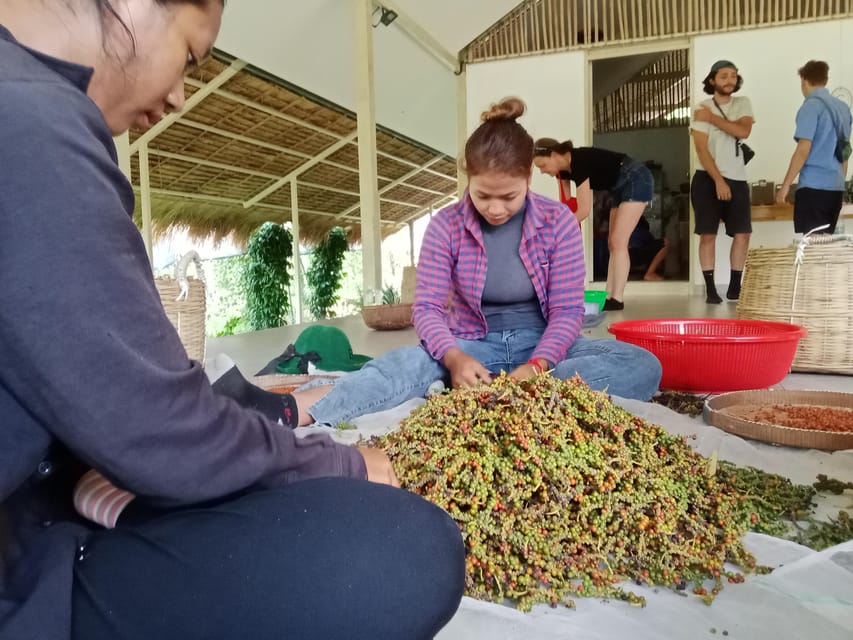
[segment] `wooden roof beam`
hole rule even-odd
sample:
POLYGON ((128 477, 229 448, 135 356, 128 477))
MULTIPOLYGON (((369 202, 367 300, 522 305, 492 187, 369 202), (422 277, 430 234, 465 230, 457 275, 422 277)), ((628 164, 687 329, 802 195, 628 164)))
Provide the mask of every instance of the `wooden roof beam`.
MULTIPOLYGON (((313 156, 284 147, 207 125, 186 119, 179 124, 238 141, 257 146, 302 159, 310 160, 313 156)), ((322 163, 335 168, 352 173, 358 173, 358 168, 331 161, 326 159, 322 163)), ((443 192, 412 184, 405 184, 406 187, 435 195, 444 195, 443 192)), ((380 179, 393 182, 390 177, 379 175, 380 179)), ((435 158, 427 164, 431 164, 443 158, 443 155, 435 158)), ((411 171, 408 176, 415 175, 411 171)), ((445 179, 449 177, 444 175, 445 179)))
MULTIPOLYGON (((181 120, 182 125, 241 142, 254 145, 305 160, 309 160, 314 157, 305 153, 253 138, 229 131, 191 120, 181 120)), ((349 167, 344 164, 324 159, 323 164, 351 173, 358 173, 358 167, 349 167)), ((406 184, 407 187, 435 195, 444 195, 442 192, 412 184, 406 184)), ((393 181, 389 177, 380 175, 378 179, 393 181)))
MULTIPOLYGON (((209 202, 217 204, 244 205, 241 200, 233 198, 195 193, 191 193, 171 190, 152 188, 150 191, 152 195, 157 195, 169 197, 182 198, 209 202)), ((337 217, 336 213, 301 208, 299 212, 325 217, 337 217)), ((254 205, 254 207, 290 212, 290 207, 280 205, 261 203, 254 205)), ((347 216, 347 220, 357 221, 361 219, 357 216, 347 216)), ((140 191, 139 187, 133 186, 134 191, 140 191)))
MULTIPOLYGON (((340 139, 341 135, 290 115, 281 112, 253 100, 225 90, 219 89, 214 92, 220 96, 290 123, 333 138, 340 139)), ((378 150, 376 154, 415 168, 418 164, 392 154, 378 150)), ((188 77, 185 81, 193 86, 206 87, 205 83, 188 77)), ((427 170, 430 174, 452 180, 452 178, 443 173, 432 170, 427 170)))
POLYGON ((247 169, 233 165, 217 162, 177 153, 154 149, 149 149, 149 154, 161 157, 218 169, 269 179, 278 179, 279 175, 247 169))
MULTIPOLYGON (((381 188, 378 192, 380 196, 384 193, 404 183, 405 181, 421 172, 422 170, 443 159, 443 156, 436 156, 424 165, 411 171, 381 188)), ((353 206, 338 215, 338 217, 342 217, 358 209, 358 205, 353 206)), ((435 195, 446 195, 440 192, 429 190, 429 192, 435 195)), ((413 185, 405 184, 406 187, 417 188, 413 185)), ((420 189, 422 189, 426 191, 425 187, 420 189)))
POLYGON ((457 197, 455 191, 453 194, 449 194, 444 198, 431 205, 426 207, 422 207, 416 212, 408 216, 401 221, 400 224, 408 224, 424 215, 434 208, 439 208, 449 203, 457 197))
MULTIPOLYGON (((216 95, 251 108, 277 118, 321 134, 335 138, 340 138, 341 135, 280 111, 251 99, 239 95, 223 89, 217 89, 215 92, 216 95)), ((205 83, 192 78, 186 78, 185 81, 189 84, 196 87, 205 87, 205 83)))
POLYGON ((274 183, 243 203, 244 208, 248 208, 256 204, 269 195, 273 193, 289 182, 291 178, 296 177, 323 161, 331 155, 356 139, 357 135, 357 131, 353 131, 348 135, 326 148, 320 153, 276 181, 274 183))

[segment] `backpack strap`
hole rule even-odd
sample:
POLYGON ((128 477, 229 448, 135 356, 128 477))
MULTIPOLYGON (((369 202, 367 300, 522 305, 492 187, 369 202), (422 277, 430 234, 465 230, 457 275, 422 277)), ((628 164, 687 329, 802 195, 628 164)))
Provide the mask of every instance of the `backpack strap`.
MULTIPOLYGON (((715 98, 711 98, 713 103, 720 112, 725 120, 731 121, 721 107, 717 102, 715 98)), ((736 154, 735 155, 737 158, 740 154, 740 139, 732 135, 735 141, 736 154)))
POLYGON ((829 102, 824 99, 823 97, 812 92, 807 99, 813 98, 818 100, 828 112, 832 121, 837 137, 843 137, 843 131, 841 125, 836 117, 836 115, 829 102))

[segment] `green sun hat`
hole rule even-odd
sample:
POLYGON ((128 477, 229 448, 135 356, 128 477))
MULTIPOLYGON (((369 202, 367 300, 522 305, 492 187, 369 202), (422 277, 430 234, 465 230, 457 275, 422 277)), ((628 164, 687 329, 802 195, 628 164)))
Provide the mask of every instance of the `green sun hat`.
POLYGON ((336 327, 319 325, 312 325, 304 329, 298 337, 294 345, 294 356, 277 364, 276 369, 279 373, 290 374, 304 373, 304 369, 300 371, 300 363, 305 359, 315 364, 316 368, 325 371, 344 371, 348 372, 358 370, 371 359, 369 356, 353 353, 349 339, 343 331, 336 327))

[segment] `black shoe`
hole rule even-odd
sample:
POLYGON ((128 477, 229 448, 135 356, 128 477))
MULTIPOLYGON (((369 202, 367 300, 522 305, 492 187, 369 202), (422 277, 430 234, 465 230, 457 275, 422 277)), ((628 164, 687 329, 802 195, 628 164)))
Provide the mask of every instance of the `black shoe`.
POLYGON ((715 290, 707 293, 706 298, 706 304, 722 304, 722 299, 715 290))
POLYGON ((607 298, 602 308, 603 311, 620 310, 620 311, 624 309, 624 302, 618 301, 613 298, 607 298))
POLYGON ((740 289, 735 289, 729 288, 726 294, 727 300, 732 301, 739 301, 740 289))

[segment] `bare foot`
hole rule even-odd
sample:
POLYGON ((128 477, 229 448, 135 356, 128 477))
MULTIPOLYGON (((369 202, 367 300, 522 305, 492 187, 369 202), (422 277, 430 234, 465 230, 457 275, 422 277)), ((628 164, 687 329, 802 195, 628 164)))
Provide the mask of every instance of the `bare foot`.
POLYGON ((321 386, 312 387, 303 391, 295 392, 292 394, 296 401, 298 410, 298 426, 306 426, 311 424, 315 421, 308 411, 311 406, 322 398, 332 389, 334 385, 319 385, 321 386))
POLYGON ((657 273, 653 272, 654 273, 648 273, 644 275, 643 279, 646 281, 663 281, 665 278, 657 273))

